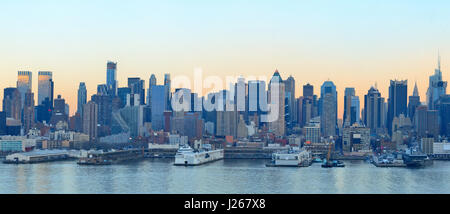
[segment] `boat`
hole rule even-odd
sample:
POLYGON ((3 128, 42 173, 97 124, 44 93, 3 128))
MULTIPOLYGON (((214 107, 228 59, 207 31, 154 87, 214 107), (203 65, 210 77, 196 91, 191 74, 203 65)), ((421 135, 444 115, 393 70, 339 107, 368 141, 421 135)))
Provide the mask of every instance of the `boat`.
POLYGON ((345 167, 345 164, 341 161, 333 160, 335 161, 330 161, 324 160, 323 165, 322 163, 322 168, 326 168, 341 167, 345 167))
POLYGON ((326 168, 341 167, 345 167, 345 164, 341 161, 336 160, 332 161, 331 160, 331 149, 333 144, 330 144, 329 146, 329 150, 327 156, 328 157, 324 160, 323 161, 322 168, 326 168))
POLYGON ((425 154, 421 152, 416 148, 410 148, 401 156, 403 156, 403 160, 407 167, 422 167, 433 164, 433 160, 432 160, 425 154))
POLYGON ((315 158, 314 160, 313 158, 313 163, 322 163, 323 162, 321 158, 315 158))
POLYGON ((268 167, 280 167, 284 166, 291 167, 306 167, 310 166, 312 162, 312 158, 311 153, 303 149, 297 148, 290 148, 289 150, 276 152, 272 154, 272 162, 266 165, 268 167))
POLYGON ((181 166, 195 166, 223 159, 224 157, 224 151, 223 149, 219 149, 213 150, 209 147, 203 144, 203 148, 197 151, 196 151, 186 144, 180 146, 175 156, 175 161, 174 165, 181 166))

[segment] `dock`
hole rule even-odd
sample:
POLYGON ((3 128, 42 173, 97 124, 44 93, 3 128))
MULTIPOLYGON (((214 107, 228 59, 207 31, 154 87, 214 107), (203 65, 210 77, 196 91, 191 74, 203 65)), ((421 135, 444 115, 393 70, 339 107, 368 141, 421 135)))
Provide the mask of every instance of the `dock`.
POLYGON ((89 154, 88 157, 86 157, 80 158, 77 164, 82 165, 107 165, 116 164, 128 161, 133 161, 140 160, 144 158, 145 152, 143 149, 132 149, 128 150, 123 150, 110 152, 100 153, 89 154))
POLYGON ((39 163, 56 161, 60 161, 72 159, 68 151, 62 150, 35 150, 35 151, 20 153, 16 153, 6 156, 6 158, 3 162, 3 163, 8 164, 28 164, 39 163))

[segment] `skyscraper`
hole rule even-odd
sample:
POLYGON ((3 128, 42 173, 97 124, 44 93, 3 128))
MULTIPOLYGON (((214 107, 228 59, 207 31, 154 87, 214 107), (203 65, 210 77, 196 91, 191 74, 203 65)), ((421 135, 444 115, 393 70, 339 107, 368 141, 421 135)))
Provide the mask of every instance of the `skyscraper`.
POLYGON ((321 88, 321 96, 319 102, 319 109, 321 121, 321 126, 322 136, 326 137, 331 136, 335 136, 337 127, 337 94, 336 87, 332 81, 325 81, 321 88))
POLYGON ((155 131, 159 131, 164 129, 164 120, 163 118, 167 103, 166 102, 166 86, 160 85, 153 85, 151 89, 151 113, 152 129, 155 131))
POLYGON ((157 80, 155 75, 153 74, 152 74, 149 80, 149 86, 147 94, 147 105, 150 106, 151 106, 151 90, 152 86, 156 85, 157 84, 157 80))
POLYGON ((248 114, 252 121, 255 122, 255 125, 259 126, 261 121, 260 116, 268 111, 268 104, 266 87, 266 83, 265 81, 257 80, 251 80, 249 81, 248 82, 248 100, 247 102, 248 114))
POLYGON ((54 87, 52 79, 52 72, 46 71, 39 71, 38 76, 38 103, 36 104, 40 105, 44 102, 47 97, 49 101, 51 109, 53 109, 53 91, 54 87))
POLYGON ((353 88, 345 88, 344 105, 343 126, 346 127, 353 125, 355 123, 359 122, 360 118, 360 108, 359 97, 355 96, 355 89, 353 88))
POLYGON ((388 106, 387 125, 388 131, 391 136, 392 132, 392 122, 394 118, 394 117, 398 117, 401 113, 402 114, 406 117, 407 113, 407 80, 399 81, 395 80, 391 80, 390 83, 389 91, 388 106))
POLYGON ((413 120, 416 109, 420 104, 420 98, 417 86, 417 84, 416 82, 412 96, 409 96, 408 110, 408 114, 407 116, 412 120, 413 120))
POLYGON ((117 63, 115 62, 108 61, 107 64, 107 75, 106 82, 108 94, 111 96, 116 96, 117 94, 117 84, 118 86, 117 79, 117 63))
POLYGON ((442 79, 441 65, 440 60, 440 56, 438 56, 438 67, 439 68, 435 69, 435 74, 429 77, 429 86, 427 92, 427 104, 429 109, 432 110, 436 110, 435 103, 439 98, 439 97, 446 94, 447 82, 442 79))
POLYGON ((141 105, 145 105, 145 91, 144 84, 145 86, 145 81, 140 79, 140 78, 135 77, 133 78, 128 78, 128 86, 131 90, 131 93, 134 94, 138 94, 140 98, 140 103, 141 105))
POLYGON ((99 129, 97 133, 98 137, 102 137, 110 134, 110 130, 112 119, 112 97, 108 95, 106 95, 96 94, 91 97, 91 101, 96 103, 97 105, 97 114, 98 118, 97 123, 99 125, 99 129))
POLYGON ((2 111, 0 113, 0 135, 6 135, 7 131, 6 122, 6 112, 2 111))
POLYGON ((6 114, 7 119, 8 118, 12 118, 16 120, 21 120, 21 96, 19 90, 16 88, 11 88, 6 88, 4 89, 3 104, 3 110, 6 114))
POLYGON ((171 110, 171 83, 170 74, 165 74, 164 77, 165 95, 165 105, 166 109, 164 110, 171 110))
POLYGON ((303 95, 298 101, 298 120, 301 127, 302 127, 308 124, 311 119, 317 116, 318 116, 318 106, 317 97, 314 93, 314 86, 309 84, 304 85, 303 88, 303 95))
POLYGON ((434 138, 438 137, 439 132, 438 115, 439 115, 437 110, 428 110, 427 106, 423 106, 416 107, 415 120, 414 118, 416 132, 418 137, 434 137, 434 138))
POLYGON ((23 119, 24 133, 27 134, 30 129, 33 128, 35 121, 35 110, 34 93, 31 92, 31 90, 27 90, 29 91, 25 94, 25 100, 23 110, 23 119))
MULTIPOLYGON (((268 98, 271 108, 276 107, 278 114, 275 121, 269 123, 269 130, 279 136, 284 136, 286 132, 285 111, 285 86, 281 77, 277 69, 269 83, 268 98)), ((275 110, 270 108, 270 113, 275 110)))
POLYGON ((231 97, 233 96, 230 91, 222 90, 224 91, 218 92, 222 94, 216 95, 216 99, 217 98, 223 97, 223 102, 217 102, 222 106, 218 108, 216 116, 217 116, 216 123, 216 135, 219 136, 230 136, 237 137, 238 112, 237 111, 236 106, 231 97))
POLYGON ((25 94, 29 91, 27 90, 32 90, 32 72, 28 71, 18 71, 17 88, 19 91, 21 95, 21 104, 23 108, 25 100, 25 94))
POLYGON ((448 94, 441 96, 437 103, 436 107, 439 112, 439 120, 440 132, 441 136, 445 136, 450 137, 450 95, 448 94))
POLYGON ((88 103, 87 102, 87 91, 86 86, 84 82, 81 82, 79 85, 77 101, 77 113, 80 113, 78 114, 83 115, 83 110, 84 104, 88 103))
POLYGON ((61 95, 58 95, 54 102, 54 108, 52 112, 52 116, 50 122, 53 125, 55 125, 59 122, 68 122, 68 116, 66 113, 66 106, 65 99, 63 99, 61 95))
POLYGON ((291 76, 290 76, 284 81, 285 87, 286 107, 287 107, 286 116, 286 125, 291 128, 293 127, 297 120, 297 111, 295 110, 297 105, 296 106, 295 93, 295 79, 291 76))
POLYGON ((98 112, 98 106, 95 102, 91 101, 88 102, 88 103, 84 105, 83 110, 83 133, 89 135, 90 142, 93 143, 97 141, 97 134, 98 128, 97 124, 98 112))

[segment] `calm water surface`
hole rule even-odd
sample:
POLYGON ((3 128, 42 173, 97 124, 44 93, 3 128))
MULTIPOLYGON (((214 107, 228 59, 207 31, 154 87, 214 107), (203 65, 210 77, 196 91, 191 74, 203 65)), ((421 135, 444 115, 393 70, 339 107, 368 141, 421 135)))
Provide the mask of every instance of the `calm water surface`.
POLYGON ((0 193, 55 193, 59 194, 118 193, 182 193, 194 194, 213 193, 227 194, 270 193, 390 193, 450 193, 450 162, 436 161, 433 166, 421 169, 393 168, 378 168, 363 161, 346 161, 347 168, 322 169, 318 163, 308 168, 265 168, 266 160, 224 160, 196 167, 185 167, 173 166, 173 160, 165 159, 157 159, 119 165, 103 166, 79 166, 74 161, 48 163, 28 165, 14 165, 0 164, 0 193))

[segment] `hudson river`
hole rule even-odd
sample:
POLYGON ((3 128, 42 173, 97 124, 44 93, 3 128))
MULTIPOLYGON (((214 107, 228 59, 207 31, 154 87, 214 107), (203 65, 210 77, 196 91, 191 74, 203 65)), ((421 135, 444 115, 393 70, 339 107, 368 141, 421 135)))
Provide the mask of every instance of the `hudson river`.
POLYGON ((221 193, 225 194, 270 193, 382 193, 450 193, 450 162, 435 161, 433 166, 421 169, 395 168, 378 168, 364 161, 346 161, 346 168, 322 169, 319 163, 307 168, 266 168, 265 163, 269 160, 224 160, 196 167, 185 167, 173 166, 173 160, 167 159, 156 159, 118 165, 102 166, 78 166, 75 161, 45 163, 29 165, 8 165, 0 163, 0 193, 36 193, 67 194, 78 193, 82 194, 95 193, 115 194, 120 193, 190 193, 221 193))

